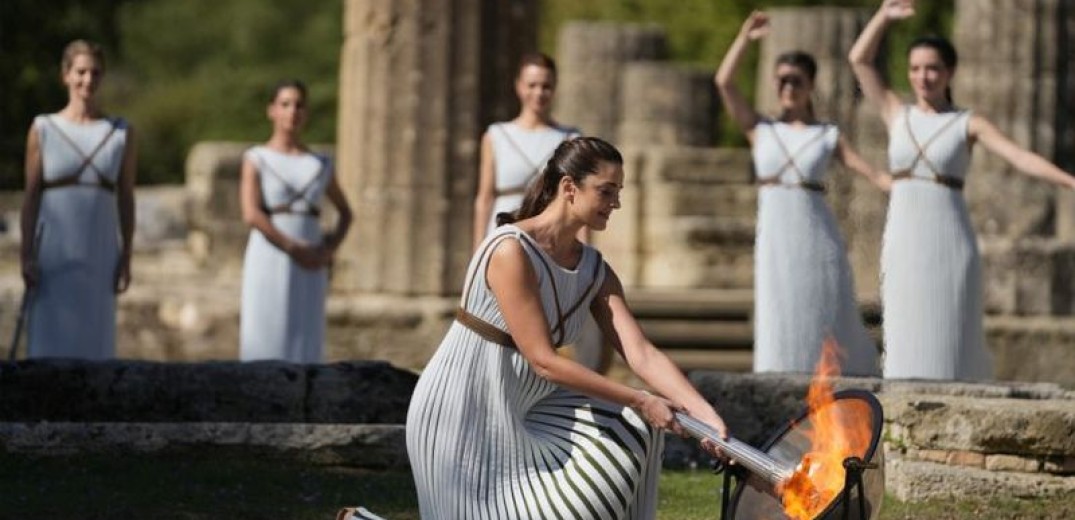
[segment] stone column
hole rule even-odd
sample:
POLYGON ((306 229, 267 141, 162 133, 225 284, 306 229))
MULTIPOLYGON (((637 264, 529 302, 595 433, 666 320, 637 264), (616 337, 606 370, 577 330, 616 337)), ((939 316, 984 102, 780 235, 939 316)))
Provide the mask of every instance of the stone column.
POLYGON ((477 176, 478 141, 486 124, 509 113, 514 97, 509 91, 518 55, 536 45, 536 3, 451 0, 346 0, 344 10, 344 40, 341 56, 337 166, 341 183, 355 210, 355 227, 339 253, 333 285, 337 290, 407 295, 444 295, 459 291, 470 254, 472 205, 477 176))
POLYGON ((718 106, 711 71, 695 69, 672 63, 647 61, 626 64, 623 69, 623 75, 620 85, 621 99, 620 120, 616 140, 622 146, 682 145, 687 146, 711 146, 715 141, 718 106))
MULTIPOLYGON (((1071 121, 1075 111, 1075 8, 1068 0, 996 0, 989 2, 957 0, 953 42, 960 54, 960 62, 954 81, 954 98, 957 105, 970 108, 989 119, 1014 140, 1068 169, 1074 168, 1075 136, 1071 121)), ((1015 238, 1036 235, 1052 235, 1059 230, 1064 238, 1075 239, 1075 216, 1072 202, 1057 204, 1058 190, 1051 185, 1019 174, 998 157, 977 146, 967 194, 976 228, 984 236, 1015 238)))
POLYGON ((562 29, 558 40, 559 64, 559 80, 556 111, 558 121, 580 128, 583 133, 611 141, 615 140, 620 118, 622 78, 625 64, 633 61, 660 60, 666 58, 666 36, 662 27, 653 25, 636 25, 605 22, 571 22, 562 29))

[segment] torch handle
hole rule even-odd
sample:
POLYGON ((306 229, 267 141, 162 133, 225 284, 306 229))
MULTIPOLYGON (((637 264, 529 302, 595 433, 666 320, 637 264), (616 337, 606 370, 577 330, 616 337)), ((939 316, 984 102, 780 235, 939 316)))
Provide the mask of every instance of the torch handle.
POLYGON ((771 484, 778 486, 788 479, 794 473, 794 468, 787 468, 765 453, 752 446, 732 437, 725 439, 714 429, 705 423, 685 413, 676 412, 674 416, 687 433, 700 440, 709 439, 730 459, 771 484))

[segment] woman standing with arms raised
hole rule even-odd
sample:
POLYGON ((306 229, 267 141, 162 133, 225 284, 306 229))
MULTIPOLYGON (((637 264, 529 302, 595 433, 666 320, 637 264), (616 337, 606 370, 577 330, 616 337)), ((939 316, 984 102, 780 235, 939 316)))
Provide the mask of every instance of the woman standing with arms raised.
POLYGON ((99 360, 115 357, 116 295, 125 291, 130 283, 130 265, 134 224, 134 191, 136 163, 133 128, 122 119, 106 117, 98 105, 97 95, 105 69, 105 60, 99 45, 77 39, 66 46, 62 60, 62 81, 67 86, 68 103, 59 113, 37 116, 28 134, 25 165, 26 185, 21 215, 21 262, 27 290, 34 292, 28 330, 30 358, 57 357, 99 360))
POLYGON ((849 56, 855 74, 867 99, 877 106, 889 132, 889 160, 894 182, 892 189, 882 249, 882 291, 886 353, 884 368, 885 378, 907 378, 975 380, 992 378, 991 358, 984 343, 981 262, 962 189, 968 173, 972 146, 978 142, 1027 174, 1070 189, 1075 186, 1075 179, 1043 158, 1015 144, 984 117, 956 106, 951 95, 951 82, 957 66, 957 53, 951 43, 941 37, 923 37, 911 43, 908 53, 908 77, 915 99, 907 105, 884 83, 873 62, 887 26, 914 15, 913 0, 885 0, 854 45, 849 56))
POLYGON ((315 363, 323 361, 327 267, 351 224, 352 214, 327 157, 311 152, 301 140, 301 131, 307 119, 307 89, 300 81, 284 81, 273 87, 266 113, 272 124, 272 134, 266 144, 253 147, 244 156, 241 175, 241 204, 244 221, 252 228, 245 254, 243 276, 240 355, 242 360, 277 359, 300 363, 315 363), (327 198, 337 209, 338 221, 334 232, 323 237, 319 221, 322 199, 327 198))
POLYGON ((865 330, 856 301, 853 278, 843 243, 834 216, 824 200, 824 182, 832 156, 887 191, 887 178, 870 167, 853 149, 835 125, 818 122, 811 101, 817 64, 810 55, 795 50, 778 56, 773 76, 781 111, 774 119, 760 116, 734 86, 734 74, 748 45, 768 33, 768 18, 764 12, 753 12, 746 21, 719 68, 714 79, 726 108, 750 140, 759 189, 757 234, 755 250, 755 325, 754 372, 813 372, 820 356, 823 341, 830 336, 841 346, 846 357, 842 363, 842 372, 851 375, 875 375, 879 372, 877 348, 865 330))
POLYGON ((645 338, 628 308, 618 278, 596 250, 576 239, 582 229, 603 230, 618 204, 624 177, 620 152, 602 140, 584 137, 560 143, 541 176, 528 189, 521 208, 482 242, 471 261, 457 317, 417 383, 407 416, 407 445, 423 518, 654 518, 656 506, 656 484, 661 462, 662 429, 681 430, 672 413, 680 407, 724 433, 723 421, 670 360, 645 338), (630 368, 666 399, 619 384, 569 359, 556 355, 556 347, 575 339, 586 315, 591 312, 630 368))

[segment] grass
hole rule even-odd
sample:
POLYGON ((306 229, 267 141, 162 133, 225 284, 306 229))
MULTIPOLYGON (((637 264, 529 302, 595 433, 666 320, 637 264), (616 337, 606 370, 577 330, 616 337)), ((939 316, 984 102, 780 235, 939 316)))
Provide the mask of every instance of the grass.
MULTIPOLYGON (((332 519, 339 506, 364 505, 391 520, 418 519, 413 483, 407 471, 377 471, 313 465, 261 456, 225 457, 199 452, 180 455, 96 455, 37 457, 21 455, 0 455, 0 519, 47 518, 110 519, 138 518, 198 520, 223 518, 236 519, 332 519)), ((893 520, 914 519, 1063 519, 1075 517, 1075 496, 1047 500, 953 501, 906 504, 887 498, 881 518, 893 520)), ((719 478, 702 471, 664 472, 660 482, 659 518, 663 520, 695 520, 719 518, 719 478)))

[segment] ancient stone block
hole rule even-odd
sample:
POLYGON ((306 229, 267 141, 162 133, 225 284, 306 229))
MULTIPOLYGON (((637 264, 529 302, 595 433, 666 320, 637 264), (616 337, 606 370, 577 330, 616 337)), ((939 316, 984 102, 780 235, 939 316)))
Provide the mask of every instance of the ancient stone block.
POLYGON ((994 374, 997 379, 1013 381, 1048 381, 1070 386, 1075 384, 1075 320, 1069 318, 1028 317, 1020 318, 1007 316, 989 317, 985 320, 986 339, 994 359, 994 374))
POLYGON ((945 463, 952 465, 975 467, 984 467, 985 463, 985 456, 983 453, 961 450, 956 450, 947 453, 945 463))
POLYGON ((1075 479, 1051 475, 1010 472, 995 472, 977 468, 944 465, 927 462, 896 459, 887 459, 885 469, 886 491, 900 500, 913 502, 934 499, 942 499, 972 496, 983 499, 996 498, 1036 498, 1062 496, 1075 492, 1075 479))
POLYGON ((606 22, 587 22, 578 21, 567 23, 561 30, 557 43, 559 68, 558 99, 555 111, 559 120, 577 126, 586 134, 600 137, 610 141, 615 141, 620 120, 622 80, 624 65, 634 61, 663 60, 667 55, 667 39, 664 29, 656 25, 637 25, 606 22))
POLYGON ((985 469, 992 471, 1010 471, 1032 473, 1040 471, 1042 467, 1042 462, 1038 458, 1001 454, 993 454, 985 456, 985 469))
POLYGON ((688 68, 678 64, 648 61, 627 63, 623 70, 618 129, 615 141, 621 146, 709 146, 715 142, 718 106, 711 78, 712 71, 688 68))

